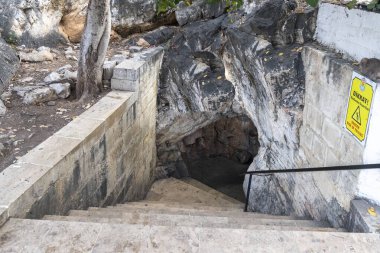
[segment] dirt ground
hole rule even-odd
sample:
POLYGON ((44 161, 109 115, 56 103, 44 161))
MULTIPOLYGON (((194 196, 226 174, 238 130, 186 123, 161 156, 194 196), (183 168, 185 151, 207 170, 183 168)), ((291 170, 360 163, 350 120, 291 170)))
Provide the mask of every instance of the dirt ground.
MULTIPOLYGON (((22 98, 13 91, 11 97, 4 102, 7 108, 6 116, 0 117, 0 172, 16 161, 25 154, 52 135, 98 101, 102 97, 110 90, 106 90, 95 98, 87 100, 80 104, 71 96, 67 99, 56 100, 55 103, 44 103, 37 105, 26 105, 22 103, 22 98)), ((56 54, 56 58, 51 62, 30 63, 22 62, 10 85, 9 90, 17 86, 29 86, 41 84, 46 76, 59 68, 68 64, 72 65, 75 71, 78 65, 76 60, 67 59, 64 52, 68 46, 62 46, 51 50, 56 54)), ((114 55, 122 50, 120 44, 116 42, 110 45, 108 56, 114 55)), ((78 54, 79 49, 78 45, 71 45, 78 54)))

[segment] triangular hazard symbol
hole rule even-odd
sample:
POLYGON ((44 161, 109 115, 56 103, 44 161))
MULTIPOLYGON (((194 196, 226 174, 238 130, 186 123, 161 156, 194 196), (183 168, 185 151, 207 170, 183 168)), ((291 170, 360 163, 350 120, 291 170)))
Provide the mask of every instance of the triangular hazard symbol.
POLYGON ((360 111, 360 107, 359 105, 352 116, 353 119, 360 125, 361 125, 361 118, 360 111))

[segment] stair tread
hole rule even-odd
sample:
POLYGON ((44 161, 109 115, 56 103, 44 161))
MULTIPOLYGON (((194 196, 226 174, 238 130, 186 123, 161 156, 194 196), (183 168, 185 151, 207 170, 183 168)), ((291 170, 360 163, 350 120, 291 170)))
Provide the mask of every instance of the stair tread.
MULTIPOLYGON (((123 205, 119 205, 115 206, 107 207, 107 210, 117 210, 127 212, 155 213, 179 214, 183 214, 205 216, 211 216, 234 217, 248 217, 255 218, 253 217, 262 218, 282 219, 293 220, 298 218, 288 216, 283 216, 263 214, 260 213, 244 212, 241 210, 227 210, 223 211, 217 210, 208 210, 187 208, 167 207, 160 207, 150 208, 131 205, 125 204, 123 205)), ((96 208, 90 208, 91 210, 96 208)))
POLYGON ((170 202, 193 203, 201 203, 216 206, 233 206, 237 204, 229 201, 206 191, 198 188, 179 180, 172 178, 168 178, 170 179, 159 180, 154 183, 151 189, 147 195, 146 200, 150 200, 170 202))
POLYGON ((377 252, 380 245, 380 237, 375 234, 359 234, 335 232, 299 231, 257 230, 232 229, 220 228, 154 226, 113 224, 88 222, 51 221, 43 220, 28 220, 12 219, 4 225, 0 231, 1 242, 0 247, 0 252, 46 252, 50 251, 61 252, 179 252, 230 252, 245 252, 258 249, 263 252, 332 252, 377 252))
POLYGON ((77 216, 103 218, 121 218, 127 222, 134 224, 140 223, 145 224, 149 223, 160 224, 186 224, 195 226, 199 226, 205 224, 227 224, 250 225, 271 225, 284 226, 307 227, 327 227, 326 223, 309 220, 294 220, 265 218, 243 217, 228 217, 206 216, 183 214, 169 214, 165 213, 155 214, 150 213, 124 212, 121 210, 104 209, 86 211, 82 210, 74 210, 70 211, 69 216, 77 216))
MULTIPOLYGON (((274 215, 258 213, 250 212, 246 212, 234 210, 228 211, 230 210, 222 211, 214 210, 208 211, 210 210, 195 209, 177 208, 173 207, 149 208, 144 207, 123 205, 124 206, 111 206, 104 209, 107 210, 116 212, 137 213, 163 214, 178 214, 183 215, 206 216, 224 217, 261 218, 274 219, 295 220, 299 220, 303 219, 290 216, 286 216, 274 215)), ((89 208, 89 210, 102 210, 105 208, 89 208)))
POLYGON ((180 180, 182 181, 193 186, 205 191, 209 193, 222 198, 232 203, 241 204, 242 202, 229 196, 210 187, 197 180, 190 178, 185 178, 180 180))
POLYGON ((228 210, 237 210, 242 211, 244 207, 244 205, 243 204, 239 204, 224 206, 213 206, 208 204, 200 203, 183 203, 172 201, 162 201, 142 200, 144 201, 132 202, 128 202, 120 205, 127 205, 142 206, 151 208, 166 207, 189 208, 201 210, 217 210, 221 211, 228 210))
POLYGON ((180 226, 189 227, 221 228, 235 229, 256 230, 276 230, 299 231, 312 231, 331 232, 335 232, 339 231, 343 232, 345 230, 327 227, 313 226, 293 226, 281 224, 245 224, 230 222, 231 223, 213 222, 184 222, 178 222, 175 220, 171 220, 152 221, 146 220, 142 222, 136 221, 132 222, 120 217, 116 217, 112 218, 108 217, 78 216, 52 216, 48 215, 44 217, 44 220, 58 221, 85 222, 103 223, 136 225, 137 224, 143 225, 160 226, 169 226, 176 227, 180 226))

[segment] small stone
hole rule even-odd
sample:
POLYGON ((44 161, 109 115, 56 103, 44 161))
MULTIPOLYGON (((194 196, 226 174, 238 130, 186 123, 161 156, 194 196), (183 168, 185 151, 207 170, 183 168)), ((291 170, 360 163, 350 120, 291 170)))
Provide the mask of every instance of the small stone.
POLYGON ((12 95, 12 93, 10 92, 4 92, 0 97, 1 100, 6 101, 10 99, 12 95))
POLYGON ((55 92, 59 98, 63 98, 64 99, 69 97, 70 95, 70 84, 68 83, 56 83, 49 85, 55 92))
POLYGON ((56 72, 60 74, 64 74, 66 70, 69 70, 73 68, 73 66, 69 64, 68 64, 64 66, 63 66, 56 70, 56 72))
POLYGON ((0 116, 4 116, 6 113, 7 109, 2 100, 0 100, 0 116))
POLYGON ((141 47, 147 48, 151 46, 145 39, 141 38, 137 41, 137 42, 136 44, 141 47))
POLYGON ((52 50, 48 47, 42 46, 38 48, 37 51, 39 52, 44 51, 48 51, 49 52, 52 50))
POLYGON ((25 93, 33 90, 39 88, 43 87, 41 86, 15 86, 12 90, 16 92, 18 96, 23 97, 24 97, 25 93))
POLYGON ((49 51, 37 51, 35 50, 30 53, 26 53, 22 52, 19 53, 20 60, 26 62, 36 62, 53 61, 54 59, 54 55, 49 51))
POLYGON ((20 82, 25 83, 25 82, 29 82, 33 81, 33 77, 27 77, 25 78, 20 80, 20 82))
POLYGON ((42 103, 55 100, 58 98, 56 93, 53 88, 47 87, 41 87, 43 88, 39 88, 26 92, 23 99, 23 103, 29 105, 42 103))
POLYGON ((76 81, 77 79, 77 71, 71 72, 73 71, 65 70, 64 75, 64 79, 68 79, 76 81))
POLYGON ((143 48, 138 46, 132 46, 129 48, 130 52, 134 53, 139 52, 143 50, 143 48))
POLYGON ((60 74, 56 72, 53 72, 51 73, 47 76, 44 78, 44 82, 46 83, 59 82, 62 78, 60 74))
POLYGON ((46 103, 48 104, 46 105, 51 106, 55 106, 56 105, 56 101, 50 101, 46 103))

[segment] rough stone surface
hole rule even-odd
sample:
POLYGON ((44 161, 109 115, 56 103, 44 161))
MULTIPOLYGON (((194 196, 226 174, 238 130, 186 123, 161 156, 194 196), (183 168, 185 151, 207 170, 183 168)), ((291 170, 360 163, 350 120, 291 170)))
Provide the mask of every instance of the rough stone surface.
POLYGON ((19 59, 17 56, 15 51, 9 46, 5 43, 3 39, 0 38, 0 94, 2 93, 5 87, 6 87, 16 71, 19 65, 19 59))
POLYGON ((5 114, 7 110, 7 109, 2 100, 0 98, 0 116, 6 115, 5 114))
POLYGON ((55 83, 48 86, 53 89, 59 98, 63 98, 64 99, 69 97, 70 95, 70 84, 68 83, 55 83))
POLYGON ((62 36, 59 31, 58 26, 62 17, 62 12, 64 5, 63 1, 49 1, 39 0, 35 1, 21 0, 14 1, 2 0, 0 2, 1 9, 0 10, 0 26, 3 29, 2 36, 7 42, 15 44, 24 44, 28 46, 49 45, 56 45, 59 40, 64 41, 62 36))
POLYGON ((128 1, 120 0, 112 1, 112 22, 114 27, 117 31, 121 30, 125 30, 124 32, 131 30, 138 29, 138 26, 152 21, 156 14, 156 0, 140 0, 128 1))
POLYGON ((55 72, 50 73, 48 76, 47 75, 44 79, 45 84, 46 83, 59 82, 62 78, 62 77, 59 73, 55 72))
POLYGON ((54 59, 54 57, 52 53, 48 50, 39 51, 33 50, 33 51, 29 53, 21 52, 19 54, 21 61, 28 62, 36 62, 53 61, 54 59))
POLYGON ((58 98, 53 88, 45 87, 40 87, 42 88, 37 88, 26 92, 23 97, 23 103, 30 105, 34 104, 33 105, 42 103, 50 101, 55 100, 58 98))
POLYGON ((183 8, 180 4, 175 13, 178 24, 182 26, 198 20, 205 19, 216 18, 222 15, 225 11, 226 6, 225 1, 223 1, 212 3, 206 0, 196 0, 189 6, 184 5, 183 8))

